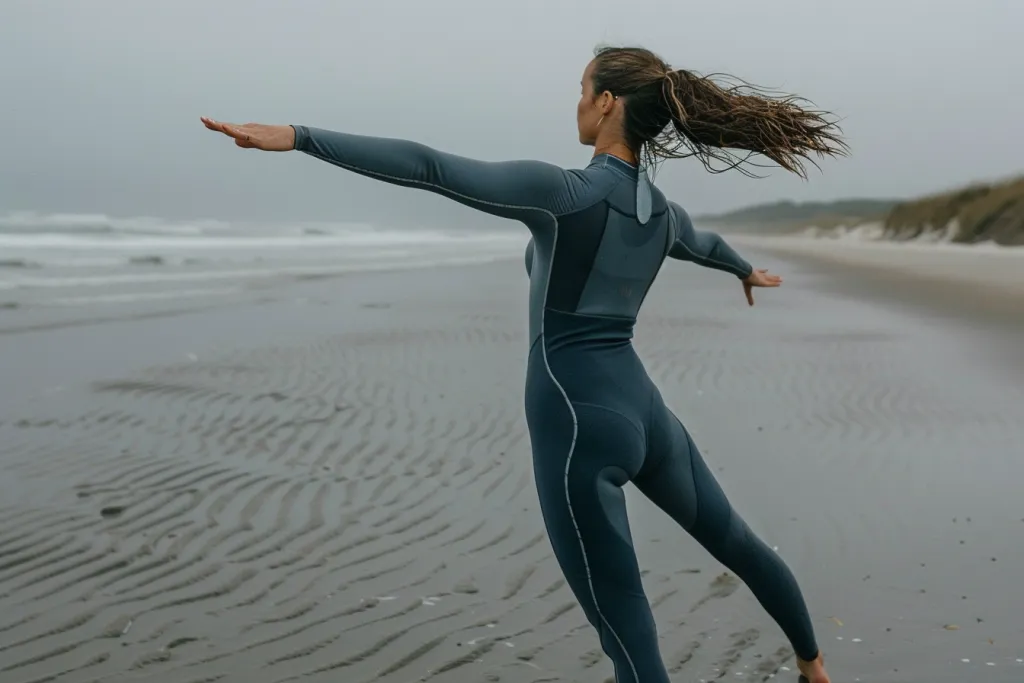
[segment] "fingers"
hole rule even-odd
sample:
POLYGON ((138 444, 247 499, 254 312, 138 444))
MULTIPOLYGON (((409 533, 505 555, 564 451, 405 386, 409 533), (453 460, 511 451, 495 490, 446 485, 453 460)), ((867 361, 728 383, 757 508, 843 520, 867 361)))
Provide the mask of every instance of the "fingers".
POLYGON ((760 269, 756 271, 757 275, 751 285, 759 287, 779 287, 782 283, 782 278, 779 276, 770 274, 765 270, 760 269))
POLYGON ((233 124, 221 124, 224 133, 237 140, 249 140, 249 135, 238 127, 233 124))
POLYGON ((746 285, 744 288, 745 295, 749 306, 754 306, 754 301, 752 292, 752 288, 746 285))
POLYGON ((207 117, 201 117, 201 120, 208 129, 225 134, 237 140, 241 140, 249 136, 247 133, 239 127, 235 125, 216 121, 207 117))
POLYGON ((246 124, 243 126, 216 121, 208 117, 201 117, 201 120, 205 127, 216 132, 219 132, 232 138, 238 147, 248 149, 259 149, 257 141, 253 140, 253 136, 249 129, 252 124, 246 124))
POLYGON ((211 130, 227 134, 228 124, 222 123, 207 117, 201 117, 201 120, 205 127, 211 130))

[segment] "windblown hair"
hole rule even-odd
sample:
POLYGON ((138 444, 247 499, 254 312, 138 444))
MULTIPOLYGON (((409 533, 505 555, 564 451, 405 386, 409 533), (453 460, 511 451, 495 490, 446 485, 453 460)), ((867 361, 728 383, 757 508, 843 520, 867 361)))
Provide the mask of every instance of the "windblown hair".
POLYGON ((628 144, 636 151, 644 166, 655 167, 661 159, 697 157, 709 171, 715 173, 736 169, 749 176, 756 177, 746 166, 760 166, 749 160, 755 155, 766 157, 786 170, 806 178, 805 160, 817 166, 812 156, 845 156, 850 150, 841 137, 842 132, 829 113, 812 109, 804 98, 769 91, 725 75, 704 76, 682 69, 675 70, 651 51, 641 48, 602 47, 596 50, 593 83, 595 93, 609 92, 625 101, 624 130, 628 144), (726 168, 714 168, 714 161, 725 162, 726 168))

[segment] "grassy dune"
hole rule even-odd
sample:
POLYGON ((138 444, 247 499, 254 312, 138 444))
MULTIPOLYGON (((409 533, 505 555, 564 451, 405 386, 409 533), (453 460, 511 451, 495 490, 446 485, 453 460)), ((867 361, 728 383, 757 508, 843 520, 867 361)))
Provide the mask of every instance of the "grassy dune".
POLYGON ((893 208, 884 221, 885 235, 893 240, 914 239, 926 233, 949 232, 952 241, 966 243, 991 241, 1005 245, 1024 245, 1024 177, 1013 180, 990 184, 978 184, 957 190, 902 203, 893 208))
POLYGON ((722 214, 696 217, 698 223, 773 234, 798 231, 812 226, 827 231, 841 227, 849 228, 868 223, 881 225, 883 238, 896 241, 925 238, 945 239, 962 243, 994 242, 1003 245, 1024 245, 1024 176, 1010 180, 991 183, 978 183, 963 188, 906 201, 857 199, 829 202, 807 203, 782 202, 753 206, 722 214))

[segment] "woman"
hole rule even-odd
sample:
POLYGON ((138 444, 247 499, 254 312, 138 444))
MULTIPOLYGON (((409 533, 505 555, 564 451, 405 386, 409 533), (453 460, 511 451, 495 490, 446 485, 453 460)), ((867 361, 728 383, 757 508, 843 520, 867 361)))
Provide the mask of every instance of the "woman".
POLYGON ((566 170, 538 161, 483 162, 442 153, 413 142, 359 136, 299 126, 235 125, 202 119, 207 128, 229 135, 240 147, 272 151, 297 150, 350 171, 398 185, 428 190, 484 212, 524 222, 532 234, 526 257, 530 281, 530 349, 526 381, 525 404, 541 510, 557 560, 614 665, 617 683, 668 683, 651 609, 645 596, 627 522, 622 486, 630 480, 748 585, 792 643, 801 673, 812 683, 829 683, 803 598, 791 571, 745 524, 733 510, 682 424, 665 404, 630 343, 637 313, 666 256, 725 271, 741 280, 750 305, 752 287, 777 287, 782 279, 753 268, 716 234, 695 231, 686 212, 651 185, 645 169, 660 159, 697 156, 709 167, 712 159, 733 159, 730 149, 759 154, 800 175, 808 156, 845 154, 837 129, 822 113, 802 109, 794 98, 771 98, 751 88, 722 88, 711 79, 671 68, 653 53, 639 48, 601 48, 585 69, 577 114, 580 142, 595 147, 593 159, 583 170, 566 170))

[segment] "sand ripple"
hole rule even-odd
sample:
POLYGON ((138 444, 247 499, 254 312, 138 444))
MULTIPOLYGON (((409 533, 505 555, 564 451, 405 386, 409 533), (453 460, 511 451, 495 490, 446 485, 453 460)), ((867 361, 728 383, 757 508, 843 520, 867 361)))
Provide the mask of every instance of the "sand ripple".
MULTIPOLYGON (((536 505, 522 403, 525 341, 521 289, 512 288, 488 305, 441 306, 428 317, 394 306, 392 326, 358 328, 306 344, 224 354, 96 382, 75 409, 41 409, 0 422, 6 490, 23 494, 3 504, 0 546, 0 680, 21 683, 147 680, 186 683, 221 681, 591 681, 607 679, 611 669, 552 559, 536 505)), ((757 333, 741 307, 688 315, 666 285, 658 284, 637 342, 650 369, 682 416, 692 417, 710 462, 733 465, 743 459, 716 460, 713 452, 730 445, 721 414, 728 401, 746 416, 738 424, 766 444, 794 438, 819 450, 813 467, 851 474, 850 444, 863 452, 854 476, 858 482, 879 482, 913 463, 881 455, 895 442, 949 443, 948 437, 998 439, 1013 429, 1013 415, 949 395, 942 382, 907 367, 902 338, 884 328, 802 317, 797 308, 781 310, 757 333), (767 335, 763 346, 743 342, 752 333, 767 335)), ((792 660, 782 638, 757 612, 743 585, 708 560, 674 559, 675 570, 644 575, 664 639, 665 658, 675 676, 766 680, 792 660)), ((851 520, 825 509, 822 519, 840 553, 851 529, 894 534, 869 517, 851 520)), ((694 301, 721 283, 701 277, 690 288, 694 301)), ((938 465, 957 466, 939 450, 938 465)))

